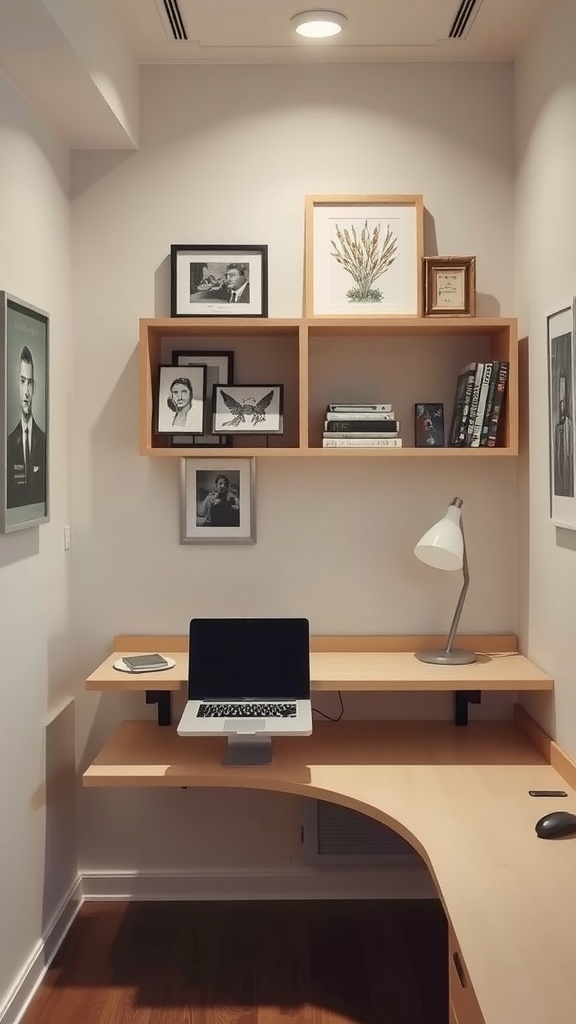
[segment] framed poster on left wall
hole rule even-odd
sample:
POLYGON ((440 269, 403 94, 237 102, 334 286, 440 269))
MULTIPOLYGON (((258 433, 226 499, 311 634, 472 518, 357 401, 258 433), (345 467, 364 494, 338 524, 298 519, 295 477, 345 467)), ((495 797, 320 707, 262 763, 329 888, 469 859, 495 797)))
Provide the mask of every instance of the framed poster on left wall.
POLYGON ((49 314, 4 291, 0 291, 0 394, 2 433, 0 448, 0 532, 7 533, 36 526, 49 521, 49 314))

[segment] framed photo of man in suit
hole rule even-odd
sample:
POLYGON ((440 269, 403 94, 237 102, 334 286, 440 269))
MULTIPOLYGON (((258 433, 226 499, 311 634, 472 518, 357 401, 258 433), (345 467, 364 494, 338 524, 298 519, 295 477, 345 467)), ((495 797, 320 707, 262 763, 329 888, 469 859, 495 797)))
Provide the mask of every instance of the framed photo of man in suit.
POLYGON ((48 436, 49 400, 49 314, 5 292, 0 290, 0 391, 2 438, 0 449, 0 532, 7 533, 36 526, 49 521, 49 459, 48 436))
POLYGON ((171 245, 171 317, 190 316, 208 317, 215 316, 248 317, 266 317, 268 313, 267 274, 267 245, 230 246, 220 245, 187 245, 171 245))

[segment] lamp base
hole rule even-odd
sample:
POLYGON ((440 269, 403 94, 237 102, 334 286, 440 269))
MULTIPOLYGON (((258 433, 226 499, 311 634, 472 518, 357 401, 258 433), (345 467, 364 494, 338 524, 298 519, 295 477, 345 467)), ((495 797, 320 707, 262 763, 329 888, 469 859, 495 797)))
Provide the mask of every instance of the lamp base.
POLYGON ((421 661, 426 663, 449 666, 457 666, 474 663, 477 659, 476 654, 472 651, 461 649, 454 649, 449 652, 441 649, 429 649, 416 652, 416 658, 421 661))

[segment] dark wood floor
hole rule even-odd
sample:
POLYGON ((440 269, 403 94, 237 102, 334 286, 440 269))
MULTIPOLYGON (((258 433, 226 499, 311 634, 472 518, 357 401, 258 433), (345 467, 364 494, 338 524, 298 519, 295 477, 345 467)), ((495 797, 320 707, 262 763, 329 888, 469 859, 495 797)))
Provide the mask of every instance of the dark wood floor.
POLYGON ((446 923, 437 901, 362 901, 106 903, 84 904, 43 983, 22 1020, 22 1024, 446 1024, 448 1019, 446 923))

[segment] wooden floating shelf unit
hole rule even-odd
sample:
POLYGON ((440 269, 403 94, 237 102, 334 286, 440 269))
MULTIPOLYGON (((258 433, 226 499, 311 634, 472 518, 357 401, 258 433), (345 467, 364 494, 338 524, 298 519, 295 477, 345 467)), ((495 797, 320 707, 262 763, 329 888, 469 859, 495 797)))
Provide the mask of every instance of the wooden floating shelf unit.
POLYGON ((336 318, 269 319, 232 317, 144 319, 140 320, 140 452, 153 457, 221 457, 424 458, 428 459, 495 458, 518 455, 518 342, 516 318, 412 317, 349 317, 336 318), (155 397, 159 365, 171 363, 173 350, 234 351, 234 384, 284 384, 284 434, 263 436, 236 435, 230 445, 219 447, 172 446, 170 437, 153 432, 155 397), (414 403, 419 402, 444 402, 445 432, 449 429, 458 374, 469 361, 507 360, 510 364, 505 407, 497 448, 416 448, 414 444, 414 403), (322 448, 322 430, 326 405, 333 402, 390 402, 401 424, 402 448, 322 448))

